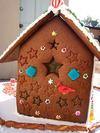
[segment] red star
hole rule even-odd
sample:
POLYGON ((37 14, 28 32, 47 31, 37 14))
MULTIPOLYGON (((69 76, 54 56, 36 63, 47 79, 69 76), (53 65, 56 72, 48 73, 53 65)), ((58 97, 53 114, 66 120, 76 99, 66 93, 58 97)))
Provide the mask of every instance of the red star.
POLYGON ((29 58, 25 57, 24 57, 21 55, 19 59, 19 61, 22 67, 23 66, 26 64, 28 64, 27 59, 29 58))
POLYGON ((35 57, 36 58, 37 58, 37 54, 38 50, 33 50, 35 49, 31 48, 30 49, 27 53, 29 54, 30 58, 31 59, 35 57))

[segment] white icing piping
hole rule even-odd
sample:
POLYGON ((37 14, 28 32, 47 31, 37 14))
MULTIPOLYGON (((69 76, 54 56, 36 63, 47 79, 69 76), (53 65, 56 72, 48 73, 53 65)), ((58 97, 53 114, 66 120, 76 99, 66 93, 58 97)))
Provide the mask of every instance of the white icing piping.
POLYGON ((64 9, 66 8, 59 7, 61 8, 61 12, 64 16, 65 14, 65 18, 66 17, 69 19, 73 21, 73 22, 79 29, 80 30, 85 34, 86 37, 87 35, 88 40, 89 38, 90 43, 94 45, 100 53, 100 46, 98 41, 93 38, 92 34, 88 32, 86 28, 80 24, 78 20, 74 17, 70 11, 66 10, 67 9, 69 8, 64 9))
POLYGON ((47 12, 43 14, 39 17, 32 23, 19 35, 16 40, 13 41, 3 53, 0 57, 1 60, 7 53, 16 43, 16 42, 22 38, 24 34, 28 32, 37 22, 38 24, 38 20, 39 21, 44 18, 44 17, 50 13, 50 10, 47 11, 47 12))

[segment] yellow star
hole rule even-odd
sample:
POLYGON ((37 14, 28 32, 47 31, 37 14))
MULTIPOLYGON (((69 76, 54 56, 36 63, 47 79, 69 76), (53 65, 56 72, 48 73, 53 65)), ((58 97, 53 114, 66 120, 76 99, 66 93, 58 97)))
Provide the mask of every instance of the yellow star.
POLYGON ((54 30, 52 33, 52 36, 57 36, 57 34, 54 30))

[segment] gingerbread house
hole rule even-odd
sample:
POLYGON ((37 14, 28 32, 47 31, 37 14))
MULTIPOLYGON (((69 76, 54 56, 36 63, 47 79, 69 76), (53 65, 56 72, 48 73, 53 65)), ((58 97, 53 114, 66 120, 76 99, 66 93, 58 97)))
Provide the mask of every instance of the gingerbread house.
POLYGON ((94 65, 94 55, 100 60, 100 47, 98 42, 94 39, 89 30, 85 28, 69 9, 63 4, 57 4, 61 6, 54 5, 52 2, 52 6, 49 7, 48 11, 41 15, 38 19, 28 26, 24 32, 14 41, 0 57, 0 63, 18 60, 18 71, 17 88, 17 92, 16 96, 17 100, 17 105, 18 113, 29 116, 59 120, 73 122, 82 123, 86 123, 89 113, 89 106, 91 94, 92 86, 92 80, 94 65))

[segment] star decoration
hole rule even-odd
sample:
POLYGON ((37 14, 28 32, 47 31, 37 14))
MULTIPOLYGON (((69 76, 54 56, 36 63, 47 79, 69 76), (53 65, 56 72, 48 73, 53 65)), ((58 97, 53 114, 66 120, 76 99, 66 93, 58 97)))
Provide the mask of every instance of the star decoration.
POLYGON ((25 81, 25 76, 24 75, 20 75, 22 76, 18 76, 20 77, 18 78, 21 85, 23 85, 23 84, 26 80, 25 81))
POLYGON ((51 49, 55 48, 57 51, 57 46, 60 44, 56 42, 54 38, 53 42, 49 42, 50 46, 51 44, 51 49))
POLYGON ((53 37, 57 36, 57 32, 53 31, 52 30, 52 35, 53 37))
POLYGON ((68 105, 67 103, 67 99, 64 99, 60 97, 58 101, 56 102, 61 108, 68 105))
POLYGON ((74 106, 81 106, 82 104, 82 99, 77 95, 76 97, 72 99, 73 105, 74 106))
POLYGON ((39 105, 43 102, 42 101, 38 95, 37 97, 33 97, 33 104, 36 104, 37 106, 41 106, 39 105))
MULTIPOLYGON (((45 63, 44 64, 47 69, 47 73, 46 76, 52 73, 53 73, 59 77, 59 72, 58 71, 62 65, 63 64, 56 63, 55 59, 53 58, 49 61, 51 62, 45 63)), ((49 82, 51 82, 50 80, 49 82)))
POLYGON ((28 58, 29 57, 24 57, 21 55, 19 59, 19 61, 22 67, 23 66, 26 64, 28 64, 27 60, 28 58))
POLYGON ((70 61, 70 63, 77 61, 78 54, 71 51, 71 55, 69 59, 70 61))
POLYGON ((35 49, 31 48, 30 49, 27 53, 29 54, 30 58, 31 59, 35 57, 36 58, 37 58, 37 54, 38 50, 33 50, 35 49))
POLYGON ((51 78, 48 80, 48 84, 51 84, 49 85, 53 84, 53 80, 51 78))
POLYGON ((27 91, 23 91, 25 92, 21 92, 21 96, 20 97, 26 100, 27 100, 28 96, 29 98, 29 93, 28 95, 27 91))

